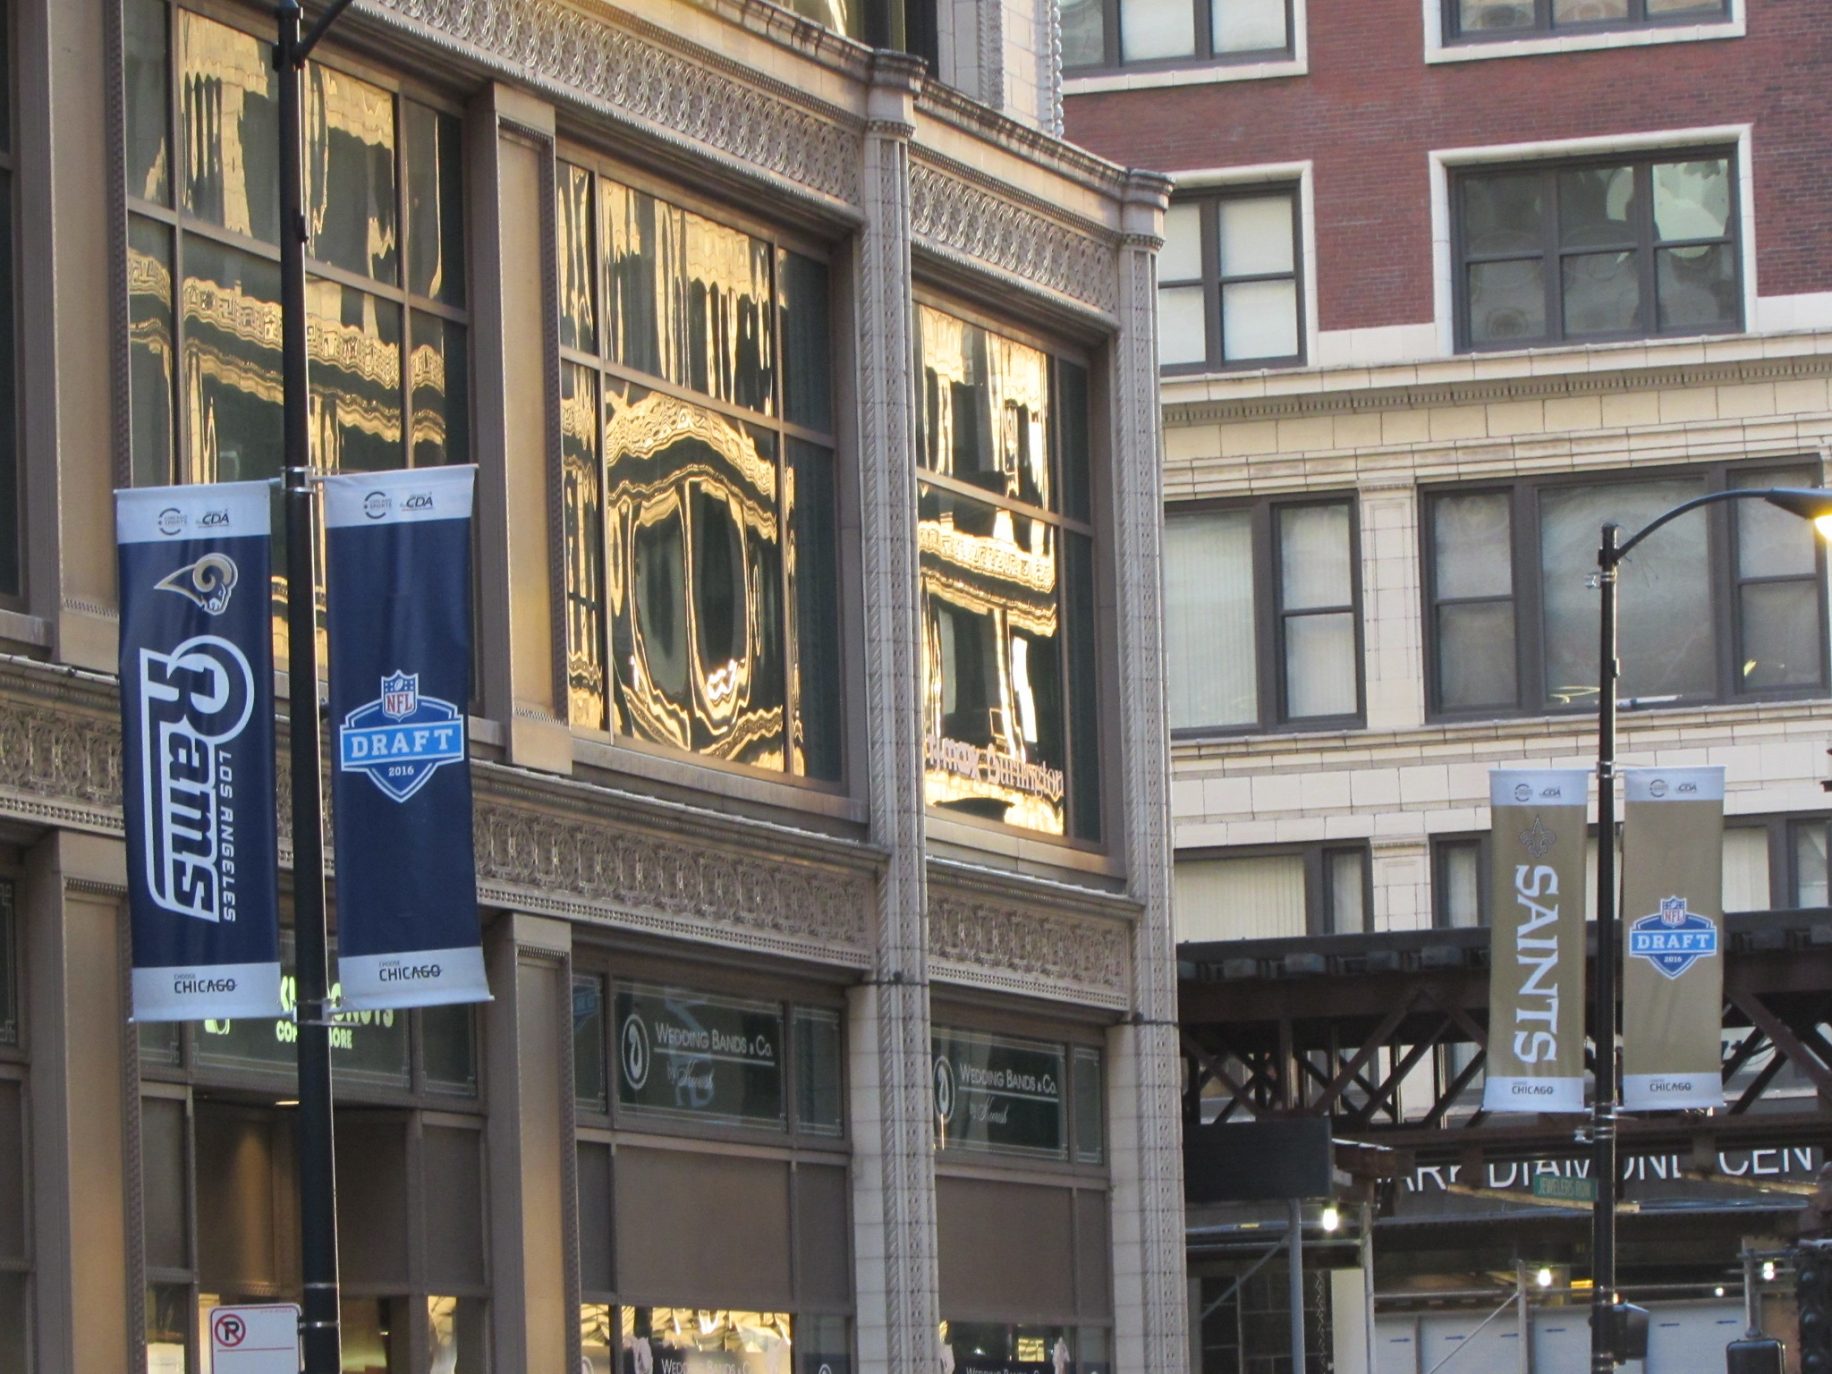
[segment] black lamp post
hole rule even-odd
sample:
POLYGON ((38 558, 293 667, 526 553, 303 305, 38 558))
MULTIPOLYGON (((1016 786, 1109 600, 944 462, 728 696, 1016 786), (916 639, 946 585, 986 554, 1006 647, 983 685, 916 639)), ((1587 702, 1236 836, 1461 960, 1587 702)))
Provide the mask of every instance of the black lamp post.
POLYGON ((307 333, 304 258, 307 229, 304 209, 301 82, 308 55, 350 0, 332 0, 302 38, 299 0, 280 0, 276 7, 277 37, 273 58, 279 77, 280 284, 282 327, 284 496, 287 540, 288 658, 297 1020, 297 1155, 302 1261, 301 1333, 305 1374, 337 1374, 341 1367, 339 1289, 326 944, 326 923, 313 541, 315 496, 309 470, 307 333))
POLYGON ((1832 489, 1759 488, 1718 490, 1676 505, 1623 541, 1617 523, 1603 525, 1597 563, 1601 596, 1598 722, 1598 784, 1597 943, 1593 989, 1595 1068, 1591 1137, 1596 1188, 1592 1233, 1593 1285, 1591 1324, 1591 1374, 1611 1374, 1620 1360, 1615 1335, 1615 1215, 1617 1184, 1616 1119, 1618 1062, 1616 1036, 1618 939, 1614 840, 1617 652, 1617 579, 1620 562, 1644 539, 1675 518, 1707 504, 1738 499, 1759 499, 1806 519, 1832 524, 1832 489))

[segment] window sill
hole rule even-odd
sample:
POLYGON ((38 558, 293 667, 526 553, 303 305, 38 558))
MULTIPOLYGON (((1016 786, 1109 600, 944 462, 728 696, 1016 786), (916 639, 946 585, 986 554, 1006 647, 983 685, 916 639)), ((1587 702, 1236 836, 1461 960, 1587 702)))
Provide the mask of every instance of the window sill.
POLYGON ((1119 876, 1123 870, 1113 857, 1080 841, 1052 836, 993 821, 953 816, 933 808, 926 808, 926 833, 930 857, 957 858, 969 863, 986 864, 994 856, 1006 860, 1016 872, 1044 877, 1058 877, 1065 871, 1092 876, 1119 876))
POLYGON ((575 730, 573 734, 574 758, 578 764, 704 794, 858 823, 866 820, 866 807, 853 798, 811 785, 728 771, 682 759, 662 756, 601 738, 590 738, 575 730))
POLYGON ((1466 40, 1449 43, 1433 39, 1428 20, 1425 59, 1428 65, 1605 50, 1620 50, 1689 42, 1744 38, 1747 24, 1740 12, 1732 18, 1688 25, 1666 25, 1566 34, 1537 34, 1516 39, 1466 40))
POLYGON ((1259 61, 1209 63, 1198 66, 1112 71, 1080 76, 1064 75, 1063 92, 1065 97, 1113 91, 1151 89, 1285 78, 1308 75, 1307 58, 1280 55, 1259 61))

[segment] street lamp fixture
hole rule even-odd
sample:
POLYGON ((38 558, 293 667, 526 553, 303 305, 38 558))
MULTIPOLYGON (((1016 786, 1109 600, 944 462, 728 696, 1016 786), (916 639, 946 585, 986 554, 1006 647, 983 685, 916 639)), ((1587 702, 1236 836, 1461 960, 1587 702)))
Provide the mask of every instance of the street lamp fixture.
POLYGON ((1617 1314, 1614 1218, 1617 1192, 1616 1133, 1618 1058, 1616 1035, 1618 939, 1614 838, 1618 655, 1617 632, 1617 583, 1619 563, 1637 545, 1667 523, 1699 507, 1728 500, 1760 500, 1812 522, 1822 535, 1832 539, 1832 488, 1734 488, 1707 493, 1674 506, 1625 539, 1614 521, 1602 525, 1597 568, 1601 596, 1599 632, 1597 938, 1593 992, 1593 1024, 1596 1055, 1591 1138, 1593 1150, 1592 1174, 1597 1183, 1592 1232, 1593 1284, 1591 1322, 1591 1374, 1610 1374, 1624 1357, 1617 1337, 1629 1313, 1617 1314))
POLYGON ((1341 1221, 1341 1215, 1337 1206, 1332 1203, 1325 1206, 1322 1211, 1320 1220, 1322 1228, 1326 1233, 1332 1233, 1339 1229, 1341 1221))

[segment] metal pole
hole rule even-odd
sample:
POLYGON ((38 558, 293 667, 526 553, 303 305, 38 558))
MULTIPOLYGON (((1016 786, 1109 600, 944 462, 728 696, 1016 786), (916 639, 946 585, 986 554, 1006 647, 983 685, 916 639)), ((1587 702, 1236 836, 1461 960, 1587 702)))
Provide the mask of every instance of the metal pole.
POLYGON ((1592 1233, 1591 1367, 1593 1374, 1611 1374, 1616 1364, 1611 1342, 1610 1313, 1615 1300, 1616 1111, 1616 977, 1617 953, 1615 856, 1614 846, 1617 659, 1617 586, 1619 527, 1611 522, 1602 526, 1598 560, 1600 598, 1598 712, 1598 845, 1596 948, 1593 990, 1595 1073, 1592 1119, 1593 1173, 1596 1183, 1592 1233))
POLYGON ((1517 1314, 1518 1366, 1519 1374, 1531 1374, 1529 1313, 1528 1304, 1528 1287, 1525 1264, 1517 1260, 1516 1267, 1517 1301, 1518 1307, 1517 1314))
POLYGON ((1373 1243, 1374 1210, 1371 1202, 1363 1201, 1360 1206, 1360 1259, 1363 1275, 1363 1295, 1367 1374, 1375 1374, 1378 1366, 1373 1243))
POLYGON ((1290 1332, 1291 1356, 1291 1374, 1306 1374, 1305 1349, 1305 1313, 1303 1271, 1302 1207, 1301 1200, 1293 1199, 1289 1201, 1288 1224, 1290 1332))
POLYGON ((297 0, 281 0, 276 9, 278 25, 280 246, 283 365, 284 492, 287 545, 289 719, 292 799, 297 1041, 297 1153, 303 1287, 301 1325, 305 1374, 337 1374, 341 1367, 331 1069, 327 999, 326 925, 313 554, 314 498, 309 469, 301 92, 304 55, 300 39, 301 10, 297 0))

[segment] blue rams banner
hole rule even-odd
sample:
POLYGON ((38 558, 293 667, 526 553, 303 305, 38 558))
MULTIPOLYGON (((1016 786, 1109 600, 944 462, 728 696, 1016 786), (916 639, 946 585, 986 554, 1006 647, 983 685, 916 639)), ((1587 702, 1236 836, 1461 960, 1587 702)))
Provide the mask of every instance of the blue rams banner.
POLYGON ((324 479, 332 721, 335 729, 334 800, 341 1005, 348 1010, 395 1008, 489 1000, 476 911, 470 779, 466 751, 466 718, 472 657, 470 547, 474 466, 333 477, 324 479))
POLYGON ((278 948, 274 714, 270 616, 270 483, 251 482, 115 492, 121 612, 120 654, 124 787, 133 954, 132 1005, 136 1021, 172 1021, 277 1016, 281 1010, 278 948))

